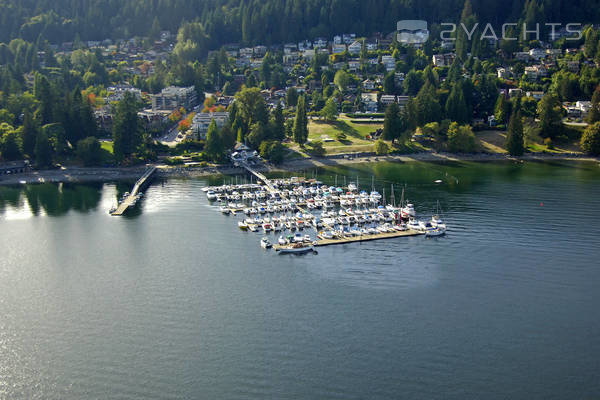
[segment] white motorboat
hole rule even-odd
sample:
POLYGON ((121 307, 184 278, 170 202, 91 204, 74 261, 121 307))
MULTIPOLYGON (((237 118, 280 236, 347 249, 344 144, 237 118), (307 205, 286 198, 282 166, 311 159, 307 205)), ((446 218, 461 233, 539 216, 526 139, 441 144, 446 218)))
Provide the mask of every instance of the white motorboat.
POLYGON ((268 238, 267 237, 263 237, 261 240, 260 244, 262 248, 267 249, 272 247, 272 245, 268 238))
POLYGON ((220 212, 226 215, 230 214, 231 212, 230 208, 222 206, 220 207, 219 208, 220 212))
POLYGON ((238 226, 241 230, 246 231, 248 230, 248 224, 244 221, 239 221, 238 224, 238 226))
POLYGON ((315 249, 313 247, 311 244, 299 243, 295 243, 284 246, 277 247, 277 251, 281 254, 302 254, 306 253, 311 252, 315 249))
POLYGON ((207 193, 207 199, 210 201, 215 201, 217 199, 217 195, 216 194, 213 190, 209 190, 207 193))
POLYGON ((272 231, 273 228, 271 224, 269 223, 264 223, 262 226, 263 229, 265 233, 267 233, 271 231, 272 231))
POLYGON ((288 239, 287 239, 282 236, 280 236, 278 240, 278 244, 281 246, 284 246, 289 244, 289 243, 288 239))
POLYGON ((408 223, 406 225, 408 229, 417 230, 422 230, 421 225, 418 221, 414 219, 410 219, 408 223))
POLYGON ((446 231, 446 228, 444 227, 439 226, 437 227, 426 230, 425 235, 427 237, 435 237, 445 235, 446 231))

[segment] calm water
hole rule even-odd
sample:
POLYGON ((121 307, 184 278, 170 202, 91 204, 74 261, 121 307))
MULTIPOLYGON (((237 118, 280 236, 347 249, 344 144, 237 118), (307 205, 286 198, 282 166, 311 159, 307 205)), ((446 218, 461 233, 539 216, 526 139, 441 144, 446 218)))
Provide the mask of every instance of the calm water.
POLYGON ((138 211, 126 218, 109 217, 107 211, 127 185, 45 185, 0 189, 0 399, 509 399, 588 399, 600 397, 600 244, 600 167, 596 164, 429 164, 411 163, 319 171, 319 179, 341 183, 345 174, 369 190, 373 173, 379 190, 406 185, 406 196, 417 204, 417 211, 428 216, 439 198, 450 230, 446 237, 435 239, 416 237, 321 248, 318 255, 280 256, 259 248, 260 234, 239 232, 234 217, 224 217, 208 204, 202 190, 205 180, 173 180, 152 185, 138 211))

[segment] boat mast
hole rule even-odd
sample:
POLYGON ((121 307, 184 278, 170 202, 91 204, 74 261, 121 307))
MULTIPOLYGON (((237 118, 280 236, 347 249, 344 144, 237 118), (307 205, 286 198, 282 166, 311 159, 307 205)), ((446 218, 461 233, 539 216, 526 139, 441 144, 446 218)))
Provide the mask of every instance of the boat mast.
POLYGON ((404 188, 403 186, 401 196, 400 207, 404 207, 404 188))
POLYGON ((391 203, 394 208, 396 206, 394 190, 393 184, 391 184, 391 203))

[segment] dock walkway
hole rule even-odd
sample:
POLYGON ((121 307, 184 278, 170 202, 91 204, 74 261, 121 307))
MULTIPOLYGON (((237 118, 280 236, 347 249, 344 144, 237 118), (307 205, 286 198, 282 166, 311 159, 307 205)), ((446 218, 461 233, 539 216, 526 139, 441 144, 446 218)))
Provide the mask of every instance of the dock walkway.
POLYGON ((381 233, 369 235, 364 235, 351 237, 347 237, 335 239, 327 239, 317 240, 315 246, 325 246, 358 242, 373 241, 373 240, 388 239, 392 238, 414 236, 423 235, 425 232, 408 229, 410 230, 387 233, 381 233))
POLYGON ((132 190, 128 196, 121 202, 119 204, 116 210, 112 211, 110 215, 117 216, 121 216, 131 207, 135 204, 137 196, 140 190, 146 186, 152 176, 153 176, 157 169, 155 166, 152 166, 147 169, 134 185, 132 190))

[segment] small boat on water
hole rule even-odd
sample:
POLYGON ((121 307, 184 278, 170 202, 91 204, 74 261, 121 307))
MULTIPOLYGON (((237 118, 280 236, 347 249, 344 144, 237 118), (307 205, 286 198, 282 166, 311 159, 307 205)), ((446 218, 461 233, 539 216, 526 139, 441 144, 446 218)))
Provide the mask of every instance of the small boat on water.
POLYGON ((300 243, 293 243, 291 244, 277 247, 277 251, 281 254, 302 254, 314 251, 314 248, 312 244, 300 243))
POLYGON ((425 231, 425 236, 428 237, 436 237, 440 236, 445 235, 446 231, 446 229, 445 227, 437 226, 439 227, 432 228, 425 231))
POLYGON ((229 215, 231 212, 230 208, 222 206, 220 207, 219 208, 220 212, 226 215, 229 215))
POLYGON ((263 249, 267 249, 272 247, 272 245, 268 238, 267 237, 263 237, 261 240, 260 244, 263 249))
POLYGON ((278 240, 278 244, 281 246, 289 245, 290 241, 282 236, 280 236, 278 240))
POLYGON ((407 224, 406 225, 408 229, 417 230, 421 230, 422 228, 420 223, 416 220, 411 218, 407 224))
POLYGON ((215 201, 217 199, 217 195, 216 194, 213 190, 209 190, 207 193, 207 199, 210 201, 215 201))
POLYGON ((249 230, 253 232, 257 232, 258 230, 258 225, 254 224, 249 224, 251 225, 248 225, 249 230))
POLYGON ((248 224, 244 221, 239 221, 238 224, 238 226, 241 230, 246 231, 248 230, 248 224))

